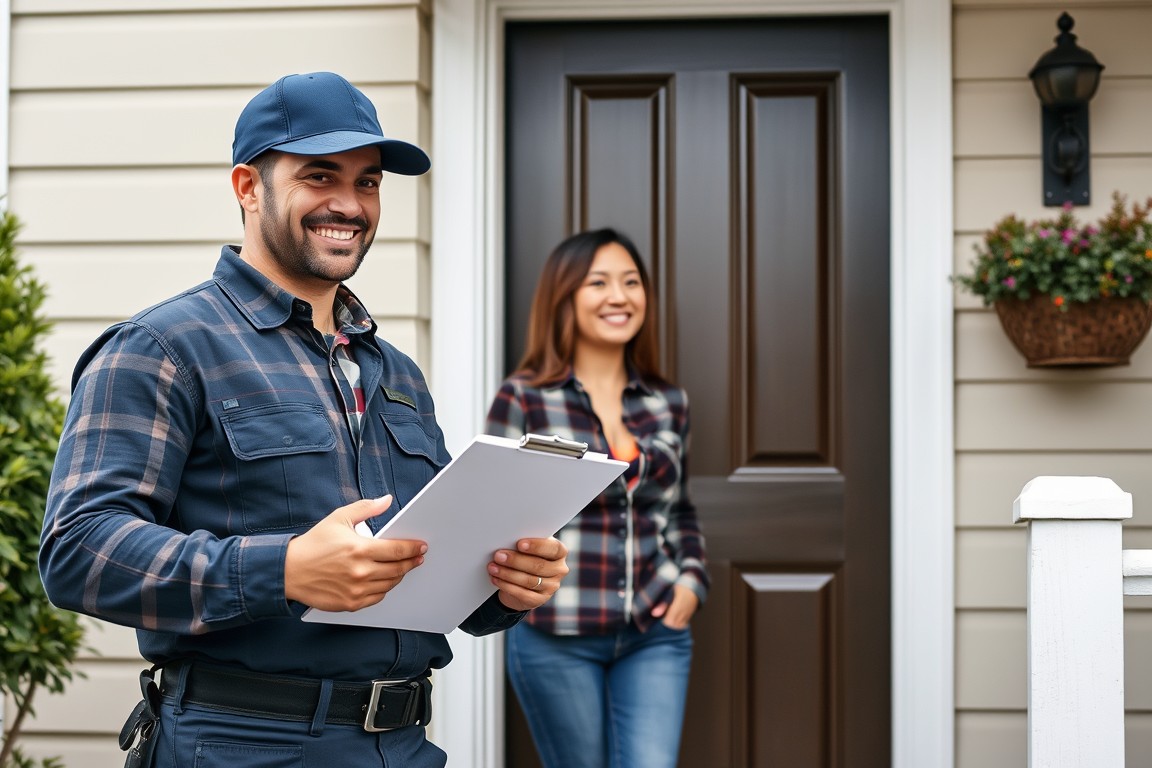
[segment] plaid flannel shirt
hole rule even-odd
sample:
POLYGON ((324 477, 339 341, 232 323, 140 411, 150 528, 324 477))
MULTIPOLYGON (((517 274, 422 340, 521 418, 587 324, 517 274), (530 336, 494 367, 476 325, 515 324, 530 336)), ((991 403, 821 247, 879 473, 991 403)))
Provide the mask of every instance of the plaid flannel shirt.
MULTIPOLYGON (((551 601, 531 612, 525 620, 537 628, 557 635, 593 635, 613 632, 631 622, 644 631, 653 624, 652 607, 670 597, 673 584, 689 587, 703 603, 709 584, 705 558, 705 542, 687 492, 687 463, 689 428, 687 395, 681 388, 632 377, 623 394, 623 422, 635 438, 640 452, 635 468, 638 480, 632 489, 621 476, 556 535, 568 547, 570 572, 551 601)), ((526 433, 551 434, 588 443, 592 450, 609 453, 609 446, 583 386, 570 372, 561 382, 538 387, 530 386, 522 373, 504 381, 491 406, 485 430, 490 434, 517 438, 526 433)))

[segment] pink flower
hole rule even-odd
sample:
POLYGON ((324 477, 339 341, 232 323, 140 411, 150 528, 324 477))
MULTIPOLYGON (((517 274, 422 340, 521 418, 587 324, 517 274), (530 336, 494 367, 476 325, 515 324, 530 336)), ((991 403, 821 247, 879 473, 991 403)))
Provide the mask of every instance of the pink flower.
POLYGON ((1014 289, 1016 286, 1016 280, 1013 276, 1009 276, 1002 281, 1002 284, 1006 286, 1010 289, 1014 289))
POLYGON ((1038 236, 1042 239, 1046 239, 1051 236, 1052 232, 1048 228, 1045 228, 1038 230, 1038 236))
POLYGON ((1131 275, 1126 275, 1125 278, 1125 282, 1129 284, 1131 284, 1134 280, 1133 276, 1131 275))
POLYGON ((1071 229, 1067 229, 1062 232, 1061 236, 1063 243, 1068 244, 1070 243, 1075 239, 1076 235, 1075 231, 1071 229))

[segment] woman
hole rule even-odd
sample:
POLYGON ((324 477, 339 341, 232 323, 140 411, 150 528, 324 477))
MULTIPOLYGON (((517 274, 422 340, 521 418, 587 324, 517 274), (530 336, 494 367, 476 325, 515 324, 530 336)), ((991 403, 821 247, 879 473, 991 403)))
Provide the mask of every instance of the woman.
POLYGON ((575 439, 630 464, 626 472, 556 535, 568 546, 570 570, 552 601, 534 611, 506 636, 507 667, 545 768, 664 768, 676 765, 693 642, 688 624, 707 592, 704 541, 687 494, 688 407, 685 391, 666 382, 658 371, 655 314, 648 277, 635 246, 619 232, 603 229, 574 235, 557 246, 544 265, 531 308, 527 349, 517 371, 503 383, 488 413, 487 432, 513 438, 529 432, 575 439))

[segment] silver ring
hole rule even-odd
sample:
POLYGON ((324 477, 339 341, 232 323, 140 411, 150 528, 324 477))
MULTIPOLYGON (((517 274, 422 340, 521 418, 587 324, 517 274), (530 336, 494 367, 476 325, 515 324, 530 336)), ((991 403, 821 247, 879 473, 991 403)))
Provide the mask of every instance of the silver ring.
POLYGON ((538 581, 536 585, 531 588, 532 591, 535 591, 539 589, 542 585, 543 580, 541 576, 538 576, 538 581))

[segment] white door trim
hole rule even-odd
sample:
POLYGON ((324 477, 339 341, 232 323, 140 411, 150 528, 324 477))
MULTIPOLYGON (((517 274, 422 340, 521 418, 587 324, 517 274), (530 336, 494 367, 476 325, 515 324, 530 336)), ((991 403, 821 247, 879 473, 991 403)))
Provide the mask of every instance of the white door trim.
MULTIPOLYGON (((0 0, 0 41, 5 55, 0 56, 0 211, 9 209, 9 202, 7 196, 9 189, 10 168, 9 139, 11 89, 10 69, 11 65, 10 54, 12 42, 11 37, 11 0, 0 0)), ((3 723, 3 713, 0 711, 0 723, 3 723)))
MULTIPOLYGON (((481 428, 489 399, 498 385, 502 351, 503 155, 503 21, 511 19, 661 18, 882 13, 891 20, 891 180, 892 568, 893 768, 952 767, 954 759, 952 290, 948 278, 952 268, 951 0, 847 0, 809 4, 752 0, 433 0, 432 355, 430 374, 439 416, 451 450, 457 451, 481 428)), ((503 767, 503 669, 500 637, 478 639, 452 636, 457 660, 438 676, 438 709, 432 737, 450 753, 450 766, 503 767)))

